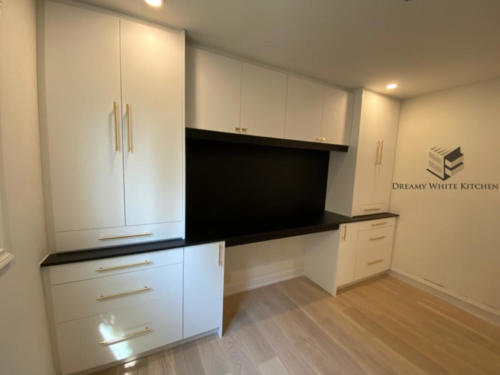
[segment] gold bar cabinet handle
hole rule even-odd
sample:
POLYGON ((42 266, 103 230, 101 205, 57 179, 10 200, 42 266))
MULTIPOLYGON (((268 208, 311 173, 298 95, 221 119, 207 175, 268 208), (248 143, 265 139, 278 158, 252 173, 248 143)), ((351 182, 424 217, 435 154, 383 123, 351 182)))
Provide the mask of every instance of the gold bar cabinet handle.
POLYGON ((381 240, 386 238, 385 234, 384 236, 374 237, 370 238, 370 242, 371 241, 381 240))
POLYGON ((368 265, 372 265, 383 262, 385 260, 383 259, 378 259, 373 261, 367 262, 368 265))
POLYGON ((120 121, 120 116, 118 108, 118 102, 114 101, 113 104, 114 119, 115 135, 115 151, 119 152, 120 150, 121 152, 121 142, 120 121))
POLYGON ((367 212, 373 212, 378 211, 381 209, 379 208, 365 208, 364 211, 367 212))
POLYGON ((111 271, 118 270, 135 267, 144 266, 152 264, 153 262, 149 260, 145 260, 145 261, 134 263, 127 264, 114 266, 106 267, 100 267, 95 271, 100 272, 106 272, 111 271))
POLYGON ((377 141, 377 147, 376 156, 375 165, 377 166, 379 162, 380 148, 380 141, 377 141))
POLYGON ((378 161, 378 165, 382 165, 383 151, 384 145, 384 141, 382 141, 384 140, 380 141, 380 149, 378 161))
POLYGON ((152 328, 146 327, 143 330, 135 331, 129 334, 116 338, 110 340, 106 340, 100 341, 100 344, 103 345, 107 346, 122 342, 132 338, 146 334, 149 334, 153 332, 152 328))
POLYGON ((100 237, 99 240, 104 241, 108 240, 121 239, 132 238, 137 237, 141 237, 152 236, 152 233, 147 232, 147 233, 130 234, 113 236, 108 236, 100 237))
POLYGON ((141 293, 150 291, 153 289, 152 288, 148 286, 144 286, 146 287, 140 289, 128 291, 110 295, 102 295, 97 298, 96 297, 96 301, 103 301, 120 297, 123 297, 141 293))
POLYGON ((128 137, 127 135, 128 145, 128 152, 132 153, 134 148, 133 145, 133 136, 132 125, 131 112, 131 108, 130 104, 126 104, 126 109, 127 125, 127 129, 128 137))
POLYGON ((348 225, 344 224, 344 230, 342 239, 345 240, 346 240, 347 234, 347 226, 348 225))
POLYGON ((218 262, 218 265, 221 266, 223 265, 223 245, 221 244, 219 244, 218 262))
POLYGON ((387 223, 385 220, 384 222, 374 223, 371 224, 372 227, 381 226, 387 224, 387 223))

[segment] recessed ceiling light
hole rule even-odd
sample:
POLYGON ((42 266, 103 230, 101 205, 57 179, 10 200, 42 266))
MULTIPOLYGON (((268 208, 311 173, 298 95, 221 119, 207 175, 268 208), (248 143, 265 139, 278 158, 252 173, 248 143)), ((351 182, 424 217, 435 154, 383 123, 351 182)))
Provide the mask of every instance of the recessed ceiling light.
POLYGON ((398 84, 396 83, 389 83, 391 84, 387 84, 386 89, 392 90, 397 88, 398 86, 398 84))
POLYGON ((163 2, 163 0, 145 0, 145 2, 149 5, 153 7, 158 7, 162 6, 163 2))

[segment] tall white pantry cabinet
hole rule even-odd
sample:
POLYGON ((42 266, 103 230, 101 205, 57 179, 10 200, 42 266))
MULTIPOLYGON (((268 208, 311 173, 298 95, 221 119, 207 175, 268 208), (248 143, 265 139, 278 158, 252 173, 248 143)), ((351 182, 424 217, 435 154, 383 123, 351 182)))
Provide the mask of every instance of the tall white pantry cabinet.
POLYGON ((348 153, 331 152, 330 157, 326 203, 326 209, 349 216, 359 216, 387 212, 389 207, 396 146, 400 104, 397 100, 363 89, 358 89, 354 94, 354 105, 351 141, 348 153))
POLYGON ((41 83, 41 106, 42 139, 47 207, 52 244, 57 251, 63 251, 184 237, 184 84, 185 36, 183 32, 152 25, 92 9, 84 5, 71 5, 48 1, 44 3, 41 83))

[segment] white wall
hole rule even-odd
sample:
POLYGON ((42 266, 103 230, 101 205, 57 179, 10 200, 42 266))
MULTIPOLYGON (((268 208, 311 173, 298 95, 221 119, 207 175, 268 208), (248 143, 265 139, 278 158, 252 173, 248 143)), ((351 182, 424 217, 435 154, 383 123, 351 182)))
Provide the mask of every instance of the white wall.
POLYGON ((309 235, 262 242, 226 248, 225 281, 225 294, 227 295, 262 286, 279 281, 302 275, 304 268, 304 249, 306 248, 309 235))
POLYGON ((36 43, 35 0, 4 0, 0 14, 0 161, 3 171, 3 182, 5 219, 9 237, 9 249, 16 257, 8 270, 0 275, 0 374, 18 375, 31 374, 53 374, 46 314, 43 299, 41 279, 38 263, 46 252, 46 245, 41 178, 36 81, 36 43))
POLYGON ((435 93, 404 101, 402 105, 394 178, 395 183, 427 183, 427 189, 423 191, 407 190, 392 190, 391 210, 401 214, 396 234, 394 255, 392 268, 416 277, 439 284, 453 293, 468 298, 494 312, 500 313, 500 237, 499 233, 500 215, 500 191, 460 191, 460 183, 500 183, 500 79, 435 93), (444 183, 458 183, 458 190, 434 191, 428 189, 428 182, 441 182, 426 171, 430 146, 462 147, 465 169, 444 183))

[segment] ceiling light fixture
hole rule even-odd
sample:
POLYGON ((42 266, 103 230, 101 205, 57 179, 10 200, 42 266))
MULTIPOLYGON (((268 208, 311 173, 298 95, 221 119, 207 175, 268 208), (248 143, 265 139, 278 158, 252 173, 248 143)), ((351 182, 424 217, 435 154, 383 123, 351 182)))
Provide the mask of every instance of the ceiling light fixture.
POLYGON ((145 0, 145 2, 149 5, 153 7, 161 7, 163 3, 163 0, 145 0))
POLYGON ((387 84, 386 89, 391 90, 395 89, 399 86, 398 85, 397 83, 389 83, 391 84, 387 84))

